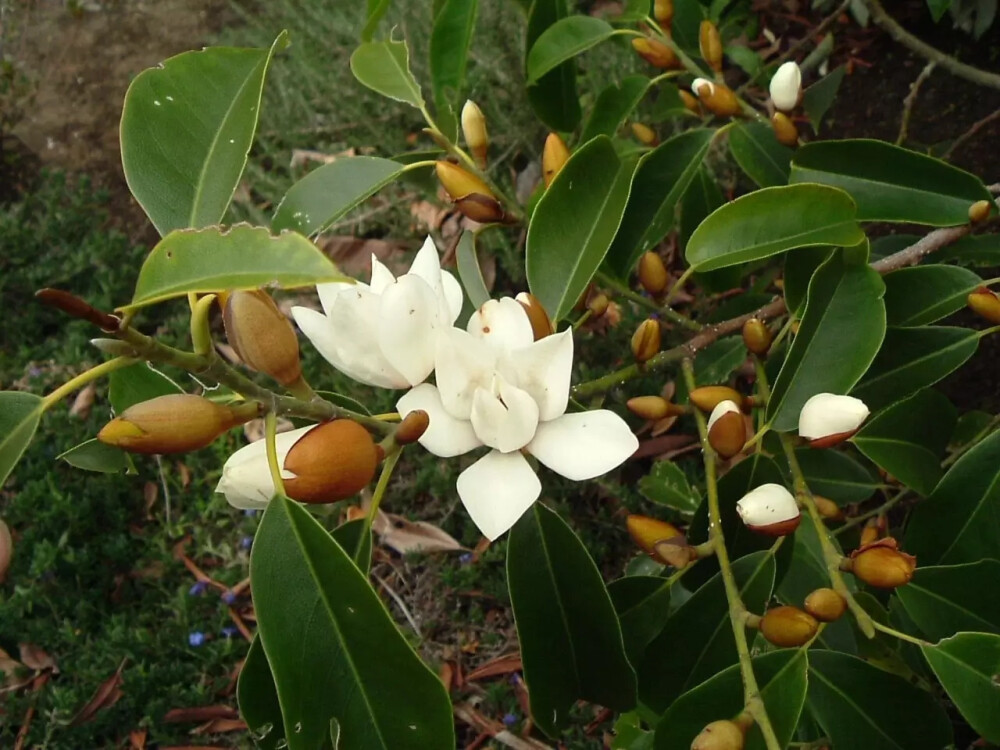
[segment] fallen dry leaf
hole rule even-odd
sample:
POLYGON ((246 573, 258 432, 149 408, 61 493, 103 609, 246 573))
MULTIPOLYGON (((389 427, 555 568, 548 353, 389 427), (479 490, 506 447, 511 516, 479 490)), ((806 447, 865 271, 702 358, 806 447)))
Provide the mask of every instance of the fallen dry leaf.
POLYGON ((466 681, 475 681, 508 674, 521 671, 523 667, 520 652, 516 652, 498 657, 487 662, 466 675, 466 681))
POLYGON ((159 490, 157 484, 151 481, 146 481, 143 488, 143 493, 145 513, 147 520, 152 520, 152 510, 158 498, 159 490))
POLYGON ((410 204, 410 215, 417 221, 418 225, 416 228, 420 231, 435 231, 439 229, 442 223, 449 212, 449 208, 434 204, 424 200, 420 200, 410 204))
POLYGON ((69 416, 74 417, 85 418, 88 416, 96 398, 96 382, 91 382, 80 391, 77 394, 69 411, 69 416))
POLYGON ((459 542, 438 527, 423 521, 411 521, 395 514, 387 514, 379 511, 372 525, 373 529, 378 536, 381 543, 403 554, 418 552, 452 551, 464 549, 459 542))
POLYGON ((407 273, 412 259, 412 253, 407 250, 409 244, 397 241, 359 238, 348 235, 334 235, 317 238, 317 245, 338 267, 341 272, 346 274, 364 279, 370 278, 371 268, 371 260, 372 254, 395 275, 407 273))
POLYGON ((227 705, 215 705, 173 709, 164 714, 163 721, 167 723, 204 722, 216 719, 234 719, 238 718, 237 710, 227 705))
POLYGON ((695 435, 679 434, 668 434, 653 438, 642 442, 631 458, 632 460, 644 457, 653 456, 657 456, 664 453, 681 449, 686 449, 693 444, 698 444, 695 435))
POLYGON ((507 730, 502 723, 488 718, 481 713, 469 703, 462 703, 454 706, 453 710, 455 717, 477 730, 489 734, 496 741, 505 746, 518 750, 552 750, 551 746, 529 737, 520 737, 507 730))
POLYGON ((49 670, 55 673, 59 673, 58 667, 55 661, 49 654, 39 647, 33 644, 27 643, 19 643, 19 653, 21 662, 27 667, 39 672, 49 670))
POLYGON ((209 721, 202 725, 190 731, 192 735, 225 733, 236 731, 245 731, 248 729, 247 725, 242 719, 236 718, 218 718, 209 721))
POLYGON ((71 720, 69 726, 78 726, 93 719, 98 711, 112 706, 124 695, 120 688, 123 681, 121 675, 128 659, 123 659, 116 672, 99 686, 91 698, 71 720))
POLYGON ((13 658, 5 651, 0 648, 0 674, 4 678, 0 684, 0 694, 13 691, 18 690, 28 684, 34 679, 34 675, 20 662, 13 658))
POLYGON ((147 737, 147 729, 132 730, 129 735, 129 750, 145 750, 147 737))
POLYGON ((181 487, 186 489, 191 484, 191 472, 184 462, 177 461, 176 466, 180 479, 181 487))
POLYGON ((9 569, 13 553, 13 539, 8 526, 1 518, 0 521, 0 584, 6 580, 6 575, 9 569))

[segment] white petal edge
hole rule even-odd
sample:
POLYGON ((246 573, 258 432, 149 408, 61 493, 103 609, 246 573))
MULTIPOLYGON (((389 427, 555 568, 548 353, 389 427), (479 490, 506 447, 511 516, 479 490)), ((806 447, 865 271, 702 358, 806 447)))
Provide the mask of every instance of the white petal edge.
POLYGON ((535 433, 538 423, 538 408, 533 398, 526 392, 510 384, 498 374, 493 387, 490 391, 479 387, 474 395, 470 420, 477 437, 485 444, 504 453, 521 449, 531 440, 535 433))
POLYGON ((534 335, 529 318, 522 305, 512 298, 505 297, 495 300, 489 300, 473 313, 467 325, 467 331, 475 337, 483 340, 498 352, 508 351, 528 346, 534 341, 534 335))
POLYGON ((376 255, 373 253, 371 257, 371 282, 370 287, 373 293, 380 294, 389 286, 395 282, 395 277, 389 269, 377 259, 376 255))
POLYGON ((457 481, 457 489, 462 502, 474 523, 490 541, 494 541, 512 527, 537 499, 541 492, 541 483, 523 455, 518 452, 504 454, 497 451, 492 451, 462 472, 457 481))
POLYGON ((527 450, 548 468, 571 480, 580 481, 597 477, 618 466, 630 457, 639 446, 639 442, 626 423, 616 413, 606 410, 595 410, 579 413, 565 414, 552 421, 539 423, 534 439, 527 445, 527 450))
MULTIPOLYGON (((276 492, 267 461, 265 440, 259 440, 238 450, 228 458, 224 465, 222 474, 215 491, 224 494, 230 505, 243 510, 264 508, 276 492)), ((312 425, 276 435, 275 444, 279 466, 283 466, 284 460, 292 446, 307 432, 316 425, 312 425)), ((294 474, 282 468, 281 475, 284 480, 294 478, 294 474)))
POLYGON ((459 316, 463 307, 464 301, 464 293, 460 283, 449 271, 441 270, 441 276, 443 287, 443 291, 449 312, 449 317, 448 324, 453 325, 459 316))
POLYGON ((528 346, 513 351, 501 358, 499 369, 512 382, 532 396, 539 406, 539 421, 550 421, 565 413, 569 398, 574 346, 571 328, 563 332, 544 337, 528 346))
POLYGON ((459 328, 447 328, 437 337, 435 360, 435 378, 444 406, 453 417, 464 420, 470 419, 474 394, 477 388, 490 388, 496 364, 496 354, 488 345, 459 328))
MULTIPOLYGON (((439 325, 438 299, 425 281, 418 276, 404 275, 382 293, 378 310, 378 345, 385 359, 413 385, 423 382, 434 369, 436 330, 439 325)), ((364 342, 366 348, 371 349, 371 341, 364 342)))
POLYGON ((422 410, 428 413, 429 419, 428 427, 419 441, 424 448, 435 455, 446 458, 463 454, 481 445, 470 422, 456 419, 445 410, 438 390, 435 386, 425 383, 415 387, 402 396, 397 402, 397 408, 402 418, 415 410, 422 410))
POLYGON ((328 283, 317 284, 316 289, 324 312, 328 315, 335 304, 340 293, 358 287, 366 289, 369 286, 361 282, 326 282, 328 283))

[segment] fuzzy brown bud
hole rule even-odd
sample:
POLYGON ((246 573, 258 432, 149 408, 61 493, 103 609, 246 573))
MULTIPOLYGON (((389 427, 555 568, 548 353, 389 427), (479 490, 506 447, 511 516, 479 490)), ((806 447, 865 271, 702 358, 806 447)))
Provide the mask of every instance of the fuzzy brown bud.
POLYGON ((777 140, 782 144, 789 147, 794 147, 798 145, 798 132, 796 126, 788 116, 781 112, 775 112, 772 116, 770 121, 774 133, 777 140))
POLYGON ((602 293, 598 293, 591 298, 587 305, 587 308, 590 312, 593 319, 599 318, 605 314, 610 304, 607 296, 602 293))
POLYGON ((408 414, 403 419, 398 426, 394 434, 395 442, 400 445, 406 445, 411 444, 419 440, 427 430, 430 421, 428 413, 422 410, 414 410, 408 414))
POLYGON ((781 606, 770 609, 766 612, 759 624, 760 631, 766 640, 779 647, 789 648, 801 646, 807 642, 815 635, 818 628, 818 622, 813 616, 793 606, 781 606))
POLYGON ((685 536, 671 524, 647 516, 632 514, 627 517, 626 524, 629 534, 637 546, 658 562, 676 567, 684 567, 695 555, 688 545, 685 536))
POLYGON ((880 538, 881 532, 878 523, 868 522, 863 528, 860 535, 859 544, 859 549, 870 545, 875 542, 880 538))
POLYGON ((466 196, 455 201, 454 205, 464 216, 478 223, 484 224, 499 223, 509 223, 509 218, 498 201, 490 197, 475 193, 466 196))
POLYGON ((694 406, 707 413, 711 413, 716 407, 720 403, 727 400, 740 404, 743 398, 739 392, 727 386, 701 386, 690 392, 689 399, 694 406))
POLYGON ((843 566, 860 580, 874 587, 889 589, 904 585, 910 581, 916 566, 916 558, 899 550, 897 542, 892 538, 884 538, 855 550, 843 566))
POLYGON ((718 72, 722 70, 723 53, 721 40, 718 29, 712 21, 708 20, 703 20, 700 25, 699 32, 699 48, 701 56, 709 65, 714 70, 718 72))
POLYGON ((641 256, 638 266, 638 278, 641 285, 646 291, 655 296, 661 294, 666 288, 670 279, 669 274, 659 254, 649 251, 641 256))
POLYGON ((632 45, 637 54, 654 67, 667 70, 680 67, 679 59, 671 48, 658 40, 646 37, 632 39, 632 45))
POLYGON ((551 320, 548 314, 539 300, 533 295, 527 292, 523 292, 516 295, 516 299, 524 309, 531 324, 534 337, 536 341, 554 333, 555 329, 551 320))
POLYGON ((631 339, 631 349, 636 362, 645 363, 659 352, 661 343, 661 333, 659 321, 650 318, 645 320, 638 326, 631 339))
POLYGON ((664 31, 669 31, 671 26, 674 15, 674 5, 673 0, 654 0, 653 7, 653 17, 664 31))
POLYGON ((684 90, 679 90, 679 94, 683 104, 686 109, 693 114, 700 117, 701 115, 701 109, 699 101, 696 96, 684 90))
POLYGON ((658 420, 668 416, 671 412, 671 406, 669 402, 661 397, 657 396, 640 396, 628 400, 626 404, 627 408, 635 415, 648 420, 658 420))
POLYGON ((833 501, 825 497, 817 495, 813 495, 813 500, 820 515, 825 519, 837 521, 844 519, 844 514, 841 508, 833 501))
POLYGON ((542 158, 542 166, 543 178, 546 188, 550 185, 570 157, 570 152, 562 138, 556 132, 551 132, 547 137, 544 144, 542 158))
POLYGON ((371 436, 361 425, 348 419, 338 419, 320 424, 305 434, 291 448, 284 460, 284 468, 296 476, 284 481, 286 494, 293 499, 307 503, 330 503, 355 495, 371 481, 376 471, 379 455, 371 436))
POLYGON ((459 166, 447 161, 440 160, 435 163, 436 172, 441 185, 452 200, 457 201, 471 195, 479 195, 492 199, 495 203, 495 197, 489 187, 477 176, 459 166))
POLYGON ((984 286, 980 286, 968 295, 967 300, 968 307, 981 317, 994 324, 1000 324, 1000 298, 988 288, 984 286))
POLYGON ((745 737, 744 730, 734 722, 729 720, 719 720, 712 722, 705 727, 694 740, 691 745, 691 750, 743 750, 745 743, 745 737))
POLYGON ((746 321, 742 329, 742 335, 744 343, 749 351, 759 356, 764 356, 768 351, 771 345, 773 339, 773 335, 764 322, 756 318, 752 318, 746 321))
POLYGON ((714 408, 709 418, 707 427, 709 444, 718 455, 725 459, 731 458, 741 451, 747 439, 746 428, 746 423, 737 403, 725 399, 714 408))
POLYGON ((269 295, 262 290, 243 291, 237 290, 226 295, 223 311, 223 320, 228 342, 247 366, 270 376, 283 385, 288 386, 302 378, 298 342, 294 329, 269 295))
POLYGON ((461 124, 465 141, 477 164, 481 168, 485 168, 487 161, 488 144, 489 144, 485 118, 479 107, 472 100, 467 100, 461 112, 461 124))
POLYGON ((639 142, 646 146, 655 146, 659 143, 659 139, 655 131, 651 128, 641 123, 631 123, 630 127, 634 135, 639 142))
POLYGON ((712 82, 700 78, 695 80, 692 86, 702 106, 717 116, 722 117, 733 117, 741 111, 740 103, 733 91, 724 84, 712 82))
POLYGON ((992 202, 985 200, 981 200, 971 204, 968 213, 969 219, 971 223, 976 224, 983 222, 989 217, 992 209, 992 202))
POLYGON ((4 582, 9 569, 13 553, 13 540, 9 528, 3 519, 0 519, 0 585, 4 582))
POLYGON ((830 588, 820 588, 811 592, 805 599, 804 608, 807 613, 820 622, 833 622, 840 618, 846 610, 847 602, 841 594, 830 588))

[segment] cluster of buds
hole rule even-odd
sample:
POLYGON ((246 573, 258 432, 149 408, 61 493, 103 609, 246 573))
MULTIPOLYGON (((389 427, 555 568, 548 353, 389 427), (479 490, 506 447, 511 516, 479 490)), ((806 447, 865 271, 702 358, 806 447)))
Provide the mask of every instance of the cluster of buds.
POLYGON ((787 146, 794 147, 798 141, 798 135, 796 127, 787 114, 793 111, 798 104, 801 97, 801 70, 795 62, 789 61, 779 67, 772 78, 769 87, 770 98, 776 110, 771 119, 772 128, 778 141, 787 146))
POLYGON ((269 295, 262 289, 248 291, 238 290, 219 296, 227 340, 245 365, 254 370, 267 374, 287 388, 301 382, 301 372, 298 339, 290 323, 269 295))
POLYGON ((633 514, 627 517, 626 524, 629 533, 634 542, 653 559, 662 564, 679 568, 683 568, 698 557, 698 551, 688 543, 685 535, 669 523, 645 516, 633 514))
POLYGON ((889 536, 864 545, 853 551, 850 556, 841 562, 841 569, 852 573, 857 578, 867 584, 876 588, 891 589, 909 583, 916 568, 916 558, 899 550, 897 541, 889 536))
POLYGON ((809 441, 809 445, 814 448, 828 448, 843 442, 853 436, 858 430, 870 413, 864 402, 854 397, 824 393, 819 393, 807 400, 800 412, 798 426, 799 436, 809 441))
POLYGON ((737 502, 736 511, 745 525, 754 532, 774 537, 787 535, 797 528, 801 519, 800 510, 795 498, 784 486, 773 483, 767 483, 757 487, 746 494, 737 502))
POLYGON ((569 150, 562 138, 556 132, 550 132, 545 141, 542 156, 542 171, 544 183, 547 189, 568 160, 570 156, 569 150))
POLYGON ((691 750, 744 750, 747 730, 753 725, 753 720, 749 713, 743 712, 734 720, 717 720, 707 724, 695 738, 690 746, 691 750))
POLYGON ((630 342, 633 355, 636 361, 640 364, 645 363, 660 351, 661 343, 661 331, 659 321, 653 318, 648 318, 641 323, 634 332, 630 342))
POLYGON ((732 400, 723 400, 718 403, 711 412, 707 425, 708 441, 714 451, 722 458, 729 459, 738 454, 748 439, 746 421, 737 403, 732 400))
POLYGON ((445 191, 453 201, 457 209, 466 217, 480 223, 494 223, 508 221, 507 215, 489 187, 477 176, 457 165, 440 159, 435 165, 438 178, 445 191))
POLYGON ((824 587, 812 591, 806 598, 804 602, 804 610, 819 622, 829 623, 838 620, 845 612, 847 608, 847 601, 840 593, 831 588, 824 587))
POLYGON ((691 85, 692 92, 696 95, 700 104, 710 112, 720 117, 733 117, 741 111, 740 103, 734 92, 724 84, 717 82, 713 82, 703 78, 696 78, 691 85))
POLYGON ((1000 298, 993 292, 985 286, 980 286, 968 295, 967 300, 968 307, 981 317, 991 323, 996 324, 1000 324, 1000 298))

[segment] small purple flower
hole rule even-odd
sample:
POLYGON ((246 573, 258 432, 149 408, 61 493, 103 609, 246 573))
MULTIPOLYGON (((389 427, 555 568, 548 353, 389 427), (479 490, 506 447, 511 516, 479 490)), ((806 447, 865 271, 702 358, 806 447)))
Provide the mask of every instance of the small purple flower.
POLYGON ((227 590, 221 594, 221 598, 226 604, 231 605, 235 603, 237 599, 236 593, 231 590, 227 590))
POLYGON ((471 563, 473 559, 473 553, 464 553, 460 556, 459 560, 461 564, 466 565, 471 563))
POLYGON ((222 628, 221 633, 224 638, 230 639, 234 637, 238 632, 237 628, 233 626, 227 626, 222 628))
POLYGON ((509 727, 517 723, 518 717, 512 713, 508 713, 503 716, 502 720, 503 724, 509 727))
POLYGON ((203 581, 198 581, 190 587, 188 594, 192 596, 197 596, 203 594, 207 588, 207 584, 203 581))
POLYGON ((240 541, 240 547, 243 549, 248 550, 252 547, 253 541, 253 536, 244 536, 240 541))
POLYGON ((189 645, 193 647, 198 647, 204 644, 206 638, 203 632, 195 632, 189 633, 188 639, 189 645))
POLYGON ((516 686, 521 683, 521 679, 519 673, 513 672, 509 678, 509 684, 516 686))

